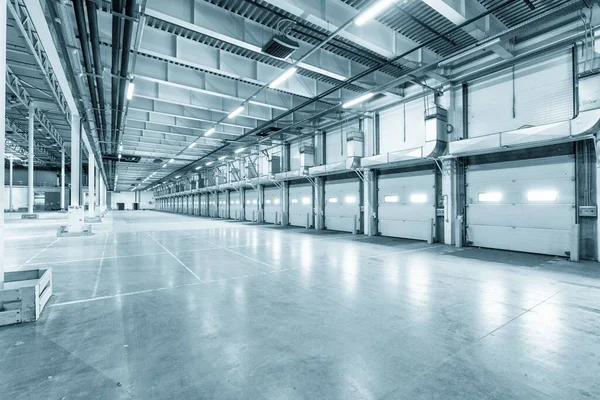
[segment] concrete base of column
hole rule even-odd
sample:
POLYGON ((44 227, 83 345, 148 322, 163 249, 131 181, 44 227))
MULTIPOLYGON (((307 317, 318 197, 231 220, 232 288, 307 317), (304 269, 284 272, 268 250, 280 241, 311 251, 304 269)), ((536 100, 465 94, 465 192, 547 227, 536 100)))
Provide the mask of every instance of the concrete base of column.
POLYGON ((39 215, 34 213, 32 214, 23 214, 21 215, 21 219, 39 219, 39 215))

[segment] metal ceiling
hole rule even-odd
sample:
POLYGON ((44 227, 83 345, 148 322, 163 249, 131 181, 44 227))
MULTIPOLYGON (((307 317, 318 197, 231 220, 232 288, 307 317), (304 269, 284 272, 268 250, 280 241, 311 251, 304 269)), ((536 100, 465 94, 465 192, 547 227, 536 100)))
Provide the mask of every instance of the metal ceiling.
MULTIPOLYGON (((98 121, 98 110, 92 106, 96 82, 85 73, 81 51, 74 9, 71 2, 53 3, 59 10, 61 36, 67 47, 79 49, 67 57, 76 79, 89 121, 97 119, 91 126, 106 124, 111 130, 112 141, 119 137, 119 143, 95 143, 107 154, 115 153, 118 145, 123 155, 141 156, 140 163, 110 162, 107 173, 109 187, 124 190, 163 181, 176 171, 193 171, 192 163, 211 155, 206 161, 231 153, 234 148, 226 144, 237 142, 244 146, 256 144, 260 140, 254 134, 260 127, 293 128, 283 136, 272 136, 277 140, 289 140, 361 113, 365 109, 339 110, 340 103, 374 89, 384 87, 382 99, 398 101, 406 91, 417 87, 426 89, 447 83, 442 69, 425 67, 435 61, 469 48, 481 40, 498 32, 457 28, 458 22, 434 7, 445 0, 399 0, 377 18, 377 34, 367 37, 339 34, 329 37, 338 26, 329 25, 329 16, 310 9, 317 2, 306 0, 193 0, 147 1, 137 0, 134 15, 126 18, 112 11, 115 2, 86 0, 94 4, 99 34, 98 43, 90 43, 90 47, 99 46, 105 104, 97 104, 98 109, 104 106, 109 115, 106 122, 98 121), (135 32, 140 24, 141 40, 138 47, 133 40, 130 47, 131 60, 116 80, 111 67, 115 43, 123 44, 121 36, 115 41, 113 23, 124 19, 133 22, 135 32), (301 48, 287 60, 277 59, 262 52, 261 47, 276 32, 281 21, 290 21, 287 35, 300 43, 301 48), (321 46, 313 56, 297 65, 298 71, 291 81, 276 89, 262 89, 314 46, 321 46), (135 80, 135 90, 132 100, 111 97, 114 82, 125 83, 122 77, 135 80), (404 44, 388 50, 369 45, 382 32, 404 44), (126 114, 124 127, 115 134, 111 112, 126 114), (428 43, 418 52, 389 63, 390 58, 423 43, 428 43), (227 115, 241 104, 246 104, 244 112, 236 118, 228 119, 227 115), (372 68, 374 72, 350 83, 346 81, 372 68), (211 126, 218 128, 211 136, 206 135, 211 126), (314 98, 324 92, 330 92, 328 96, 314 98), (293 12, 305 8, 307 12, 293 12)), ((49 88, 35 71, 35 60, 28 56, 22 39, 10 28, 9 38, 15 37, 8 52, 12 66, 25 84, 34 88, 36 99, 49 98, 49 88)), ((533 10, 523 0, 516 0, 489 17, 497 27, 511 28, 564 2, 560 0, 532 0, 533 10)), ((322 0, 322 9, 342 10, 350 17, 371 4, 372 0, 322 0)), ((68 123, 58 109, 45 111, 58 131, 68 140, 68 123)), ((17 129, 27 129, 26 109, 15 107, 6 113, 17 129)), ((490 0, 465 0, 477 15, 504 2, 490 0)), ((56 155, 56 148, 38 152, 49 163, 56 155)), ((23 144, 16 135, 14 143, 23 144)), ((41 143, 51 145, 43 136, 41 143)), ((89 21, 90 9, 84 13, 89 21)))

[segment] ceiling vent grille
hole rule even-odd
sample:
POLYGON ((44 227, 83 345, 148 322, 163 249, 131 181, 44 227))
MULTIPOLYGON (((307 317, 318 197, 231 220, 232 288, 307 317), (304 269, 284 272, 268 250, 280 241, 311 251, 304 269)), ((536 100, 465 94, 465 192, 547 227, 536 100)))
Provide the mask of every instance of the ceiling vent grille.
POLYGON ((288 58, 291 54, 299 48, 299 43, 283 35, 276 35, 268 41, 263 47, 262 50, 264 53, 279 59, 284 59, 288 58))

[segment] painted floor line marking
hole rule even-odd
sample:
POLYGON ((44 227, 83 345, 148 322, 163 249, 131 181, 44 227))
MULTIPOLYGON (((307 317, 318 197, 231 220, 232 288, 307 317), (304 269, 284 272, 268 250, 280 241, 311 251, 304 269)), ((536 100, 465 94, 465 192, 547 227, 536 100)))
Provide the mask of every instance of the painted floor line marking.
POLYGON ((151 238, 168 253, 179 263, 191 273, 198 281, 202 282, 204 281, 184 263, 176 256, 151 235, 149 234, 147 235, 151 238))
POLYGON ((109 236, 107 232, 101 258, 95 282, 94 288, 92 294, 92 298, 96 297, 96 296, 98 290, 100 275, 101 273, 104 260, 104 256, 105 254, 109 236))
MULTIPOLYGON (((273 265, 266 263, 254 258, 235 251, 230 249, 226 247, 221 246, 219 247, 223 249, 234 254, 238 255, 250 260, 261 264, 266 266, 270 268, 275 268, 273 265)), ((205 242, 215 246, 219 246, 218 244, 204 240, 203 241, 205 242)))
POLYGON ((48 249, 60 239, 60 238, 61 237, 57 238, 51 243, 44 248, 43 249, 28 260, 22 265, 20 266, 16 269, 17 271, 21 269, 22 267, 27 265, 36 258, 43 253, 48 249))
POLYGON ((101 296, 92 298, 76 300, 58 303, 50 304, 46 307, 60 307, 70 305, 80 304, 109 299, 113 299, 118 298, 141 294, 164 291, 174 289, 197 286, 213 283, 223 282, 259 276, 295 270, 298 268, 289 268, 280 270, 263 272, 259 273, 227 278, 219 279, 183 284, 167 287, 163 287, 152 289, 148 289, 125 293, 121 293, 114 295, 101 296))

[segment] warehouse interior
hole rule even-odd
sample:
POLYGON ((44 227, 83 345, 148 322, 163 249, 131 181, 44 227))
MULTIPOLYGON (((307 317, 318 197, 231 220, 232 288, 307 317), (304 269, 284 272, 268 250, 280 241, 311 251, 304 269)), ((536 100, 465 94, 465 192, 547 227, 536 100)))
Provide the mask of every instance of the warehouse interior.
POLYGON ((600 105, 600 0, 0 0, 0 156, 4 161, 0 201, 0 397, 8 399, 54 398, 216 399, 600 399, 600 244, 598 212, 600 105))

